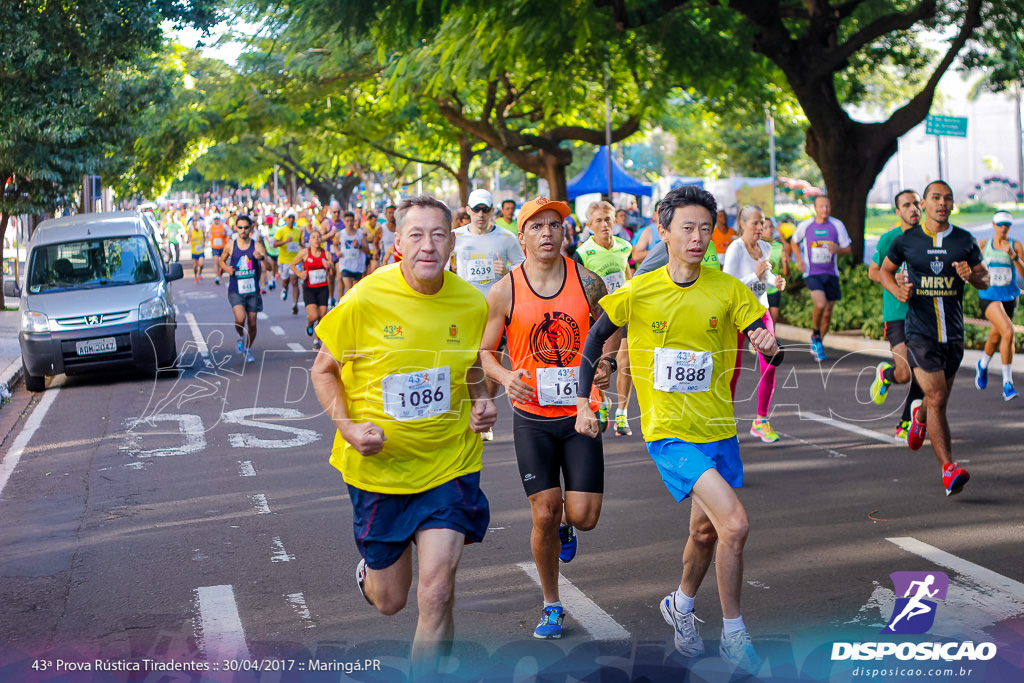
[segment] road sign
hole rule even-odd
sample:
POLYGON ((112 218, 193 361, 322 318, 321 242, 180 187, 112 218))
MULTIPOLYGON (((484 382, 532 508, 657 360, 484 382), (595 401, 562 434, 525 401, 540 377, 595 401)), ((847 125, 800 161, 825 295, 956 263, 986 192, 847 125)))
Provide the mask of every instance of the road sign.
POLYGON ((941 136, 958 137, 967 137, 967 125, 968 119, 965 117, 953 117, 947 116, 929 115, 926 119, 926 134, 941 136))

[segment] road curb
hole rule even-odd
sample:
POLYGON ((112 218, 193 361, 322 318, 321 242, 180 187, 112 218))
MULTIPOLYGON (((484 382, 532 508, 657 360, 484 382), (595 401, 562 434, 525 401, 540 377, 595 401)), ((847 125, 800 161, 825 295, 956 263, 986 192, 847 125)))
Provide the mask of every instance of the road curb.
MULTIPOLYGON (((843 351, 863 353, 884 358, 891 357, 890 347, 887 341, 869 339, 860 335, 853 335, 841 333, 829 333, 824 339, 824 347, 843 351)), ((784 341, 802 343, 809 346, 810 340, 810 330, 784 324, 776 324, 776 336, 784 341)), ((982 350, 966 349, 960 368, 974 370, 978 362, 984 355, 982 350)), ((1013 372, 1024 374, 1024 354, 1015 354, 1013 362, 1013 372)), ((998 354, 993 359, 989 371, 997 373, 1002 366, 998 354)))
MULTIPOLYGON (((8 398, 22 378, 23 369, 21 360, 17 359, 9 364, 3 371, 0 371, 0 398, 4 399, 8 398)), ((4 402, 0 401, 0 409, 3 408, 4 402)))

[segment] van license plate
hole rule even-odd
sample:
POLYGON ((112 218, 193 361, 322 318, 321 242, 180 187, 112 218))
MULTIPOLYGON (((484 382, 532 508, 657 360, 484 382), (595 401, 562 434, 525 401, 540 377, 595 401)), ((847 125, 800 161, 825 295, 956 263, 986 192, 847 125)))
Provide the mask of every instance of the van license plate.
POLYGON ((115 352, 117 348, 116 339, 112 337, 103 338, 77 342, 76 347, 78 356, 99 354, 104 353, 115 352))

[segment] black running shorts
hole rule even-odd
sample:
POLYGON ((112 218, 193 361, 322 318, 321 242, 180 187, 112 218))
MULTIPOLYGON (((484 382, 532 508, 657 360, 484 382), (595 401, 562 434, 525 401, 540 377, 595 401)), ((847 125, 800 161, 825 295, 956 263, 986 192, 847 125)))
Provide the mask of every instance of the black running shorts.
POLYGON ((933 340, 917 337, 911 337, 906 340, 908 360, 911 367, 919 368, 926 372, 943 372, 946 379, 953 377, 959 368, 964 355, 964 345, 960 343, 941 343, 933 340))
POLYGON ((575 416, 551 418, 534 415, 514 408, 513 423, 513 436, 519 469, 525 492, 529 496, 549 489, 561 487, 561 477, 564 477, 564 491, 603 493, 603 447, 601 437, 591 437, 579 434, 575 430, 575 416))

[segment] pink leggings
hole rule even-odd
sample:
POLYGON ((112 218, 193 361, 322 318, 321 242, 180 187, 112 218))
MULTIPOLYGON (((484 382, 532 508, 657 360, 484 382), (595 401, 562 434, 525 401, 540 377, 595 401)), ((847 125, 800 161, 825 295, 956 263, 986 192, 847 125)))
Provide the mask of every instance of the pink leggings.
MULTIPOLYGON (((758 390, 758 401, 757 416, 765 419, 768 415, 775 388, 776 367, 768 364, 767 359, 758 351, 761 375, 758 390)), ((735 366, 730 385, 732 397, 735 402, 736 388, 743 362, 743 356, 746 350, 747 341, 746 336, 743 332, 738 332, 737 351, 735 366)), ((774 335, 774 323, 769 313, 766 312, 762 320, 769 332, 774 335)))

